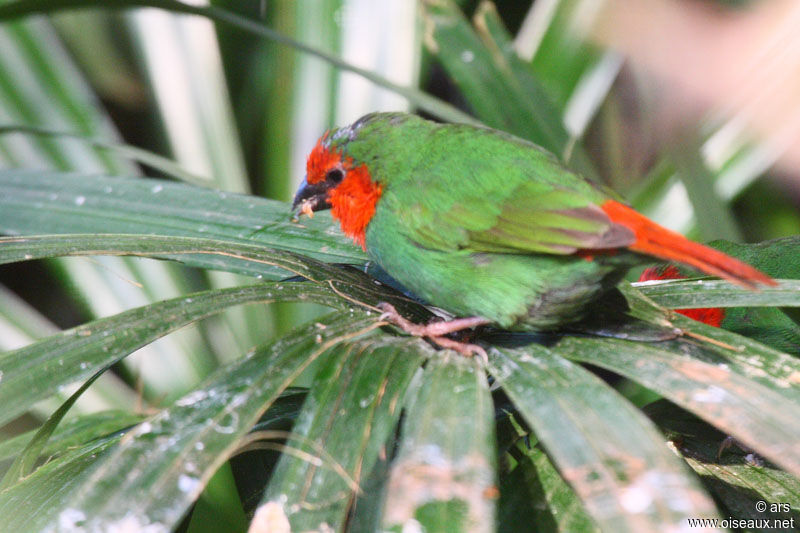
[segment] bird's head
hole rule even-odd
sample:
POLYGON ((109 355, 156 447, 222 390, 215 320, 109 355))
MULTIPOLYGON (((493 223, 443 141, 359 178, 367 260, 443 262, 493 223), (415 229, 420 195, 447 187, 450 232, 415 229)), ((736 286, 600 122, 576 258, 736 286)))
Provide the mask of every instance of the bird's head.
POLYGON ((331 209, 333 217, 340 221, 342 231, 365 249, 366 228, 375 212, 376 205, 382 193, 382 186, 373 180, 366 164, 355 161, 345 150, 347 142, 352 135, 353 126, 325 133, 319 140, 309 155, 306 164, 306 175, 294 198, 292 209, 310 216, 316 211, 331 209))

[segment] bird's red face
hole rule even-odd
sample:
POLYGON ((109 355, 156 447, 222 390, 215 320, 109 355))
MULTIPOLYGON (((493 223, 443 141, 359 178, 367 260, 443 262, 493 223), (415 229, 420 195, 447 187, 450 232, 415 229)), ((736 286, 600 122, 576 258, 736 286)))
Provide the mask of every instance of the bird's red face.
POLYGON ((313 212, 331 208, 333 217, 340 221, 343 232, 364 248, 366 228, 373 216, 382 191, 381 185, 373 181, 365 164, 356 164, 352 157, 344 155, 342 150, 330 144, 327 132, 319 140, 309 155, 306 165, 306 177, 295 195, 292 209, 313 217, 313 212))

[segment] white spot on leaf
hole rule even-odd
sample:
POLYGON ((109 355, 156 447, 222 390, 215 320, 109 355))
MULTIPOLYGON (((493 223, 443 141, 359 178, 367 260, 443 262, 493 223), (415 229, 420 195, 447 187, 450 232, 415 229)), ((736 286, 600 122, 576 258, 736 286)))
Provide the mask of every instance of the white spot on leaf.
MULTIPOLYGON (((116 521, 103 523, 103 529, 97 528, 99 530, 120 533, 165 533, 170 530, 165 524, 159 523, 150 523, 148 518, 144 516, 137 516, 132 513, 128 513, 122 518, 116 521)), ((92 531, 96 530, 93 527, 92 531)))
POLYGON ((270 501, 259 507, 255 514, 248 530, 248 533, 291 533, 291 527, 287 516, 282 505, 278 502, 270 501))
POLYGON ((693 401, 703 403, 720 403, 724 401, 727 395, 726 391, 720 387, 713 385, 705 389, 694 393, 692 397, 693 401))
POLYGON ((632 513, 640 513, 644 511, 652 504, 653 500, 651 493, 646 488, 634 486, 624 490, 621 496, 620 503, 625 510, 632 513))
POLYGON ((71 508, 67 508, 60 513, 58 517, 59 531, 76 531, 83 525, 86 520, 86 516, 84 512, 80 510, 71 508))
POLYGON ((185 493, 190 493, 196 491, 200 486, 200 479, 183 474, 178 477, 178 486, 179 490, 185 493))
POLYGON ((207 395, 206 391, 202 390, 196 390, 179 399, 174 403, 178 406, 189 406, 194 404, 205 399, 207 395))
POLYGON ((238 424, 238 414, 234 412, 230 412, 225 416, 224 420, 223 420, 216 424, 214 428, 217 432, 225 434, 230 434, 235 432, 237 428, 238 424))

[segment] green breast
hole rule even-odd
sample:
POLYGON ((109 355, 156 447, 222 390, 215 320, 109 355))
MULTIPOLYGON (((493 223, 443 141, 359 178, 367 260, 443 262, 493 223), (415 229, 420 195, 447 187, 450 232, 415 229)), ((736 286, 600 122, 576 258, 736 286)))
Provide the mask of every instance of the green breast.
POLYGON ((368 254, 388 273, 417 296, 430 304, 446 310, 458 316, 483 316, 503 328, 525 330, 548 330, 581 319, 586 305, 600 295, 608 284, 617 281, 620 271, 618 267, 573 256, 560 256, 544 254, 532 254, 520 255, 470 252, 465 250, 441 251, 422 247, 402 233, 402 213, 395 213, 380 204, 376 214, 367 229, 366 240, 368 254))

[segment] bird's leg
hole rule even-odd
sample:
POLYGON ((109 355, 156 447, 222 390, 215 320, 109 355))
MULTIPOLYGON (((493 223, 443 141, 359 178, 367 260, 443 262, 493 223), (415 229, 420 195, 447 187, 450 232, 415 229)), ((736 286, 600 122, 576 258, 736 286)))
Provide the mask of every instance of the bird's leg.
POLYGON ((414 336, 425 337, 441 347, 452 349, 465 356, 479 355, 484 362, 488 362, 488 356, 483 348, 475 344, 466 343, 445 337, 444 335, 491 323, 488 319, 481 317, 468 317, 439 322, 435 322, 425 325, 413 323, 400 315, 392 304, 383 302, 377 305, 383 313, 380 318, 397 326, 407 333, 414 336))
POLYGON ((454 319, 447 321, 433 322, 426 325, 418 324, 412 322, 406 319, 399 314, 394 306, 386 302, 382 302, 377 306, 383 313, 380 318, 391 322, 413 336, 436 337, 490 323, 488 319, 481 317, 471 317, 454 319))
POLYGON ((478 356, 482 360, 484 364, 488 364, 488 356, 485 350, 479 345, 459 341, 442 336, 437 337, 429 336, 425 337, 440 347, 453 350, 466 357, 478 356))

